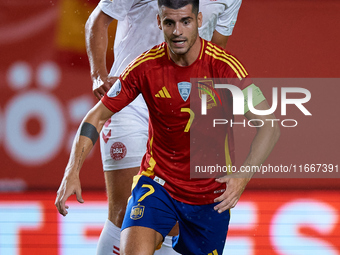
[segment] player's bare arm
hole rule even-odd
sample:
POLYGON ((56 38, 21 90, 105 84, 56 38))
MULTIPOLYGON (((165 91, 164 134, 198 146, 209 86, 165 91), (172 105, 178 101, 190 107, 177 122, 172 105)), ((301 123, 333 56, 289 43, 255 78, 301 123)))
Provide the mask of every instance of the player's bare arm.
MULTIPOLYGON (((270 119, 276 119, 273 114, 263 116, 254 114, 249 111, 244 116, 249 120, 257 120, 252 122, 254 126, 261 126, 257 128, 257 132, 252 142, 250 151, 243 165, 244 166, 260 166, 267 158, 273 149, 280 136, 280 131, 279 126, 276 121, 264 121, 270 119), (261 120, 265 123, 263 126, 261 120)), ((227 185, 226 191, 220 196, 215 199, 215 202, 221 202, 213 208, 220 213, 234 207, 237 203, 247 184, 255 173, 250 171, 248 172, 237 172, 215 180, 221 183, 226 183, 227 185)), ((268 103, 265 99, 254 108, 260 110, 264 110, 269 109, 268 103)))
POLYGON ((216 44, 224 49, 225 49, 228 41, 229 36, 225 36, 221 34, 217 31, 216 30, 213 32, 213 36, 211 40, 212 43, 216 44))
POLYGON ((95 96, 99 99, 108 91, 113 84, 119 77, 109 77, 108 74, 106 64, 106 56, 108 41, 108 28, 113 19, 105 13, 97 6, 88 19, 85 26, 85 39, 87 52, 90 65, 92 82, 93 84, 93 92, 95 96))
POLYGON ((67 200, 71 195, 75 194, 77 198, 78 202, 83 203, 84 201, 81 195, 81 188, 79 176, 80 170, 87 156, 93 147, 98 138, 99 133, 107 119, 112 116, 113 113, 104 106, 100 101, 90 110, 83 120, 79 128, 73 143, 71 152, 69 160, 62 181, 58 190, 56 199, 55 204, 60 214, 66 216, 68 212, 66 211, 69 207, 65 204, 67 200))
POLYGON ((223 16, 227 15, 229 17, 228 20, 229 24, 228 25, 224 22, 227 22, 225 21, 219 24, 216 25, 218 26, 220 25, 224 28, 221 30, 228 34, 230 35, 224 35, 217 31, 215 26, 215 28, 211 41, 212 42, 218 45, 224 49, 226 49, 226 47, 229 37, 231 34, 233 30, 233 25, 231 25, 232 20, 233 21, 235 26, 236 19, 237 21, 237 17, 242 1, 243 0, 232 0, 234 1, 229 1, 228 7, 225 11, 220 17, 219 15, 219 19, 223 16))

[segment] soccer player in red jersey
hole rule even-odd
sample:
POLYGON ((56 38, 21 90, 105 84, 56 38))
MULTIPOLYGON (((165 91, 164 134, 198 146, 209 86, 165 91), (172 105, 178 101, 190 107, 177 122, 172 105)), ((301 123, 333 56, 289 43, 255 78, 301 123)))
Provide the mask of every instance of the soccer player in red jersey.
MULTIPOLYGON (((129 63, 145 51, 164 41, 164 37, 162 31, 158 29, 156 17, 158 10, 157 0, 101 0, 90 16, 85 27, 85 37, 93 84, 93 92, 99 100, 110 88, 129 63), (113 20, 117 20, 117 25, 114 49, 114 60, 111 70, 107 73, 105 61, 108 38, 107 27, 113 20)), ((148 110, 143 97, 139 96, 130 104, 110 118, 103 127, 99 140, 108 200, 108 218, 105 223, 97 245, 97 255, 113 255, 112 251, 119 252, 120 240, 120 230, 124 216, 128 198, 131 193, 132 177, 138 173, 143 156, 145 154, 148 137, 148 110)), ((230 35, 231 35, 236 22, 241 0, 200 0, 199 9, 203 16, 202 25, 199 29, 199 36, 224 48, 230 35)), ((173 251, 171 235, 178 235, 177 224, 170 236, 166 237, 161 249, 157 251, 157 255, 179 255, 173 251)), ((71 190, 73 185, 66 186, 71 190)), ((69 179, 65 175, 65 180, 69 179)))
MULTIPOLYGON (((199 97, 198 89, 190 82, 192 78, 220 78, 239 79, 237 85, 242 91, 248 87, 246 70, 236 58, 222 49, 198 37, 198 28, 201 24, 202 17, 198 10, 198 0, 178 1, 159 0, 158 26, 163 30, 165 42, 142 54, 129 65, 101 101, 85 117, 77 134, 66 171, 74 172, 75 178, 79 178, 79 171, 87 155, 98 138, 98 134, 105 122, 114 112, 118 112, 140 94, 142 94, 148 106, 150 118, 149 125, 149 137, 147 151, 143 159, 139 174, 135 177, 132 195, 127 208, 121 232, 121 254, 153 254, 175 224, 179 222, 180 234, 173 240, 174 249, 181 254, 222 254, 229 223, 229 209, 234 207, 254 172, 240 172, 218 178, 190 179, 190 130, 195 124, 194 114, 190 104, 199 97)), ((253 120, 258 128, 257 133, 252 142, 251 150, 244 163, 245 166, 260 166, 269 155, 279 137, 279 128, 275 121, 269 122, 263 120, 276 118, 272 115, 260 116, 247 111, 245 117, 253 120), (262 126, 255 122, 264 121, 262 126)), ((61 214, 66 215, 66 197, 58 191, 56 206, 61 214)), ((262 110, 269 109, 268 105, 261 93, 254 101, 257 109, 262 110)), ((215 107, 209 110, 226 112, 227 116, 232 116, 232 108, 230 102, 226 102, 227 108, 215 107)), ((227 128, 228 148, 233 148, 232 132, 227 128)), ((224 155, 225 141, 224 136, 216 146, 224 155)), ((227 94, 221 94, 223 102, 229 98, 227 94)), ((79 196, 80 185, 74 192, 79 196)), ((197 157, 203 156, 198 153, 197 157)))

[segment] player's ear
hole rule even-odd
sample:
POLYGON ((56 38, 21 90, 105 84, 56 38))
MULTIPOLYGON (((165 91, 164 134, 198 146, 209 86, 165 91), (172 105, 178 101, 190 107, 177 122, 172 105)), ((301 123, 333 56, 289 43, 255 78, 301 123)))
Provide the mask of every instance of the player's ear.
POLYGON ((159 29, 162 30, 161 21, 159 14, 157 14, 157 21, 159 29))
POLYGON ((203 16, 201 12, 199 12, 197 16, 197 19, 198 27, 201 27, 202 25, 203 16))

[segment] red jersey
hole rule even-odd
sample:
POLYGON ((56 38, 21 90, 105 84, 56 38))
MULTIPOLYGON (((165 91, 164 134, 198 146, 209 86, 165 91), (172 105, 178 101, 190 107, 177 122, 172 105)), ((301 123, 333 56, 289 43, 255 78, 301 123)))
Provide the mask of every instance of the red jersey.
MULTIPOLYGON (((214 160, 216 155, 227 165, 233 164, 234 148, 232 131, 230 127, 224 127, 225 133, 224 137, 213 138, 212 123, 195 122, 194 114, 200 114, 200 109, 192 109, 194 100, 200 100, 199 84, 191 84, 191 78, 197 78, 204 83, 212 82, 208 78, 235 78, 241 81, 249 75, 241 64, 234 56, 211 43, 201 39, 201 50, 197 59, 190 66, 182 67, 177 65, 171 60, 166 43, 161 44, 144 53, 131 62, 119 78, 121 84, 115 84, 102 100, 103 104, 113 112, 117 112, 133 101, 141 92, 149 109, 149 138, 146 151, 141 164, 140 174, 148 176, 162 185, 174 199, 190 204, 209 204, 224 191, 226 186, 216 182, 214 178, 190 178, 190 163, 195 164, 196 159, 208 158, 214 160), (212 137, 212 143, 206 151, 198 147, 193 148, 193 141, 190 137, 191 129, 197 124, 206 137, 212 137)), ((230 93, 226 92, 219 93, 224 107, 212 107, 208 111, 208 115, 214 116, 214 111, 218 112, 223 111, 226 119, 232 119, 232 99, 230 93)), ((243 90, 246 86, 245 82, 239 82, 238 87, 243 90)))

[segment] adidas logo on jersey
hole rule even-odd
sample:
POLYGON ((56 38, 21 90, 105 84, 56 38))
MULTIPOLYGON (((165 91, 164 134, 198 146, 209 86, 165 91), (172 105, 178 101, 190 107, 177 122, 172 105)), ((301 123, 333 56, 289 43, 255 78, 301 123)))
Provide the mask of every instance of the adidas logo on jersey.
POLYGON ((165 86, 154 96, 156 97, 167 98, 171 98, 171 96, 165 86))

